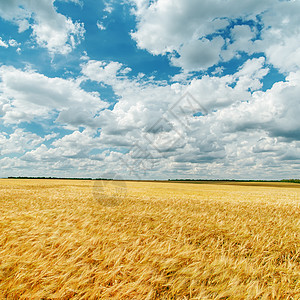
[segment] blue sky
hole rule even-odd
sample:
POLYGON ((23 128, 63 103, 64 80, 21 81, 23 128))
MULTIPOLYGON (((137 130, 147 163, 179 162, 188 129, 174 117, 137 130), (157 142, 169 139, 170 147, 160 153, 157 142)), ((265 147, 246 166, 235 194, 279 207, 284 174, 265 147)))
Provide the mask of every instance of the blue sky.
POLYGON ((13 1, 0 1, 0 157, 1 177, 15 176, 103 177, 107 175, 131 179, 199 178, 208 179, 276 179, 300 177, 300 123, 298 117, 300 110, 300 44, 299 21, 300 1, 252 0, 239 1, 195 0, 126 0, 122 1, 64 0, 17 0, 13 1))

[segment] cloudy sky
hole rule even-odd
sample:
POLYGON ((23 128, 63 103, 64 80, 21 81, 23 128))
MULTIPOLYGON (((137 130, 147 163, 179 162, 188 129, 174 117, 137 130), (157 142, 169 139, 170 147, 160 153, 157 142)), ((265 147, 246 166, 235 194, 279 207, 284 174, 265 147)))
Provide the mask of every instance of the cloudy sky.
POLYGON ((109 0, 0 0, 0 177, 16 176, 104 177, 111 173, 124 178, 153 179, 183 178, 274 179, 300 178, 300 0, 284 0, 109 0))

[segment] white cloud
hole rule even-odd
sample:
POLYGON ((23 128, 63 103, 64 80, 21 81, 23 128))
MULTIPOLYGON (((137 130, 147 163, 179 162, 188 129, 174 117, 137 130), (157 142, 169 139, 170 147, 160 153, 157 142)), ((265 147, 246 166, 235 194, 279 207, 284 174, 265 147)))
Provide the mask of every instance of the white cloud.
POLYGON ((12 47, 16 47, 20 46, 20 42, 19 44, 16 40, 13 39, 10 39, 9 41, 9 45, 12 47))
MULTIPOLYGON (((294 149, 299 138, 300 131, 297 116, 300 112, 296 109, 299 81, 299 73, 290 74, 286 81, 275 84, 272 89, 265 92, 260 91, 262 84, 262 80, 269 70, 265 63, 265 57, 249 59, 235 74, 219 77, 204 76, 199 79, 193 79, 189 84, 185 81, 171 85, 160 82, 149 82, 144 78, 138 77, 131 79, 121 74, 122 65, 115 62, 110 63, 91 61, 82 66, 83 72, 89 79, 111 85, 119 100, 112 110, 105 110, 100 114, 98 123, 101 128, 100 140, 102 145, 109 147, 124 147, 132 150, 126 155, 119 154, 119 165, 128 173, 130 168, 137 168, 141 173, 142 166, 138 161, 148 164, 151 175, 162 173, 176 176, 175 170, 179 170, 183 174, 194 174, 200 170, 214 177, 219 176, 224 178, 225 174, 234 178, 248 178, 250 173, 254 174, 263 178, 274 175, 273 170, 276 165, 283 167, 283 158, 296 157, 294 149), (209 113, 205 116, 194 116, 187 111, 174 110, 170 114, 170 107, 175 104, 186 88, 209 113), (272 151, 273 155, 272 162, 270 158, 271 147, 257 142, 261 139, 268 141, 277 141, 272 151), (159 131, 155 131, 153 125, 160 120, 168 121, 170 126, 159 125, 159 131), (137 151, 139 156, 134 157, 137 151), (244 165, 244 171, 240 169, 244 165)), ((104 160, 109 166, 114 166, 113 162, 109 161, 108 156, 104 160)), ((288 167, 290 172, 294 172, 295 163, 288 167)))
POLYGON ((58 136, 58 133, 52 133, 47 135, 43 138, 47 141, 55 138, 58 136))
POLYGON ((34 0, 30 1, 20 0, 16 0, 12 1, 0 1, 0 14, 3 19, 16 23, 19 27, 19 33, 30 28, 32 29, 32 33, 35 38, 37 43, 42 47, 47 48, 51 54, 57 53, 66 54, 73 50, 79 42, 83 39, 85 31, 84 27, 82 23, 74 22, 72 20, 57 12, 54 4, 54 0, 34 0))
POLYGON ((112 85, 115 80, 117 75, 121 69, 122 68, 122 64, 118 62, 108 62, 91 60, 84 64, 82 66, 82 71, 85 76, 94 81, 101 82, 112 85))
POLYGON ((261 34, 261 41, 257 41, 255 45, 257 47, 257 51, 265 51, 268 61, 283 72, 297 71, 300 67, 300 34, 299 30, 300 22, 298 15, 300 8, 300 1, 280 1, 273 9, 268 11, 262 15, 262 20, 264 24, 264 27, 261 34))
POLYGON ((265 58, 263 57, 259 57, 261 58, 256 58, 250 59, 244 63, 244 65, 240 67, 238 71, 235 75, 235 77, 247 76, 251 78, 254 78, 261 79, 267 74, 269 69, 265 67, 265 58))
POLYGON ((253 41, 256 37, 256 32, 253 31, 256 30, 247 25, 236 25, 231 29, 230 34, 231 39, 227 39, 232 43, 227 44, 226 50, 221 51, 221 55, 224 61, 228 61, 235 57, 237 57, 239 52, 242 52, 251 53, 255 52, 253 41))
POLYGON ((92 125, 95 114, 108 105, 99 99, 99 93, 86 92, 80 88, 79 83, 75 81, 58 78, 50 78, 36 72, 28 70, 26 71, 20 70, 13 67, 3 66, 0 69, 0 100, 2 104, 2 118, 5 123, 18 123, 24 121, 30 122, 35 118, 39 118, 43 119, 52 117, 59 112, 57 121, 74 126, 78 126, 82 124, 92 125))
POLYGON ((205 0, 200 2, 196 0, 147 1, 143 0, 131 0, 135 7, 133 11, 137 20, 137 30, 131 34, 138 47, 146 50, 155 55, 164 55, 169 53, 171 60, 174 65, 182 67, 185 71, 202 70, 223 61, 229 61, 234 57, 238 57, 239 53, 244 52, 248 54, 259 53, 264 53, 268 62, 272 64, 282 72, 293 72, 299 70, 300 52, 300 34, 298 29, 300 24, 298 14, 300 7, 300 1, 242 1, 238 2, 231 0, 227 1, 225 6, 222 2, 215 0, 205 0), (237 19, 248 23, 229 27, 229 20, 234 23, 237 19), (230 28, 230 35, 224 34, 222 30, 230 28), (213 39, 208 41, 207 37, 213 33, 213 39), (222 38, 227 40, 224 46, 222 38), (247 21, 251 21, 251 27, 247 21))
POLYGON ((83 53, 81 57, 80 58, 81 60, 86 61, 90 59, 86 51, 83 51, 83 53))
POLYGON ((171 62, 176 66, 178 66, 187 71, 194 71, 206 69, 218 63, 220 59, 219 55, 224 44, 223 38, 219 37, 210 40, 205 39, 192 41, 183 45, 178 51, 180 57, 178 58, 172 57, 171 62))
MULTIPOLYGON (((80 132, 76 130, 72 133, 55 140, 51 143, 51 147, 48 147, 43 144, 36 148, 32 150, 27 152, 22 158, 22 160, 34 162, 41 162, 48 163, 59 162, 62 160, 87 159, 89 158, 89 154, 91 150, 101 148, 99 137, 95 137, 96 131, 94 130, 85 129, 84 131, 80 132)), ((72 162, 73 168, 75 166, 72 162)), ((46 135, 45 139, 48 137, 46 135)))
POLYGON ((261 12, 268 7, 268 5, 274 1, 244 1, 237 3, 234 1, 228 1, 225 6, 222 2, 215 0, 211 1, 205 0, 200 3, 196 0, 191 0, 187 1, 177 0, 166 1, 160 0, 154 2, 146 1, 132 1, 136 7, 134 13, 137 17, 138 22, 136 32, 132 33, 132 37, 136 40, 139 47, 147 50, 154 54, 161 54, 178 50, 181 45, 196 39, 204 37, 217 31, 225 27, 229 24, 225 18, 245 17, 250 18, 261 12))
POLYGON ((99 30, 100 28, 101 32, 102 30, 106 30, 106 28, 103 24, 103 22, 97 21, 97 26, 99 30))
MULTIPOLYGON (((46 170, 52 170, 51 175, 64 174, 78 176, 100 176, 106 169, 113 170, 128 178, 129 172, 135 170, 141 174, 145 164, 151 178, 167 178, 180 176, 184 177, 243 178, 271 178, 299 173, 300 142, 299 107, 300 81, 299 60, 299 1, 255 0, 236 1, 228 0, 226 6, 218 0, 177 0, 163 1, 132 0, 137 23, 136 31, 131 34, 138 46, 155 55, 167 55, 173 65, 180 67, 181 71, 172 78, 173 82, 160 81, 141 73, 134 77, 132 70, 119 62, 91 60, 85 51, 81 58, 82 76, 75 79, 51 78, 30 69, 23 70, 0 65, 0 114, 4 125, 13 124, 16 128, 20 122, 43 122, 47 119, 53 121, 56 129, 63 127, 73 131, 63 137, 51 132, 43 138, 18 128, 11 134, 0 133, 1 155, 18 153, 16 159, 5 158, 0 161, 1 168, 31 168, 44 175, 46 170), (104 103, 97 92, 84 91, 85 82, 90 80, 102 87, 111 87, 117 99, 116 103, 104 103), (267 91, 262 90, 264 78, 271 68, 271 64, 286 74, 286 80, 275 84, 267 91), (230 61, 234 57, 260 53, 242 64, 230 73, 217 63, 230 61), (185 91, 189 91, 199 105, 191 106, 190 100, 179 99, 185 91), (204 71, 213 65, 215 69, 211 75, 202 72, 195 77, 193 71, 204 71)), ((69 53, 83 37, 84 26, 56 12, 54 1, 15 1, 0 3, 1 14, 8 20, 15 22, 21 31, 31 28, 37 43, 52 53, 69 53)), ((2 47, 19 46, 15 40, 0 40, 2 47)), ((105 13, 111 13, 111 2, 107 2, 105 13)), ((98 29, 104 29, 104 24, 98 21, 98 29)))
POLYGON ((8 48, 8 44, 4 41, 3 41, 1 37, 0 38, 0 46, 6 48, 8 48))
POLYGON ((8 48, 9 47, 17 47, 16 51, 19 55, 21 52, 21 48, 18 46, 22 45, 16 41, 17 40, 11 39, 7 42, 3 41, 1 37, 0 38, 0 47, 8 48))
POLYGON ((248 60, 235 74, 218 77, 207 76, 169 85, 165 82, 149 80, 146 76, 129 77, 130 69, 118 62, 108 62, 91 60, 82 64, 83 77, 77 81, 55 78, 50 78, 30 70, 24 71, 9 67, 2 66, 0 70, 2 81, 0 86, 1 94, 3 120, 8 123, 17 123, 19 119, 26 120, 42 120, 55 112, 58 116, 56 125, 67 124, 74 132, 59 138, 54 133, 44 137, 31 136, 20 131, 14 141, 20 140, 24 141, 21 146, 15 142, 8 143, 9 136, 2 135, 3 144, 7 145, 6 151, 18 150, 23 156, 15 160, 13 165, 12 160, 1 160, 0 165, 17 169, 36 165, 34 173, 49 167, 51 175, 74 174, 99 177, 107 169, 113 169, 128 178, 131 171, 141 175, 144 167, 149 172, 147 176, 157 178, 162 174, 168 178, 173 177, 180 173, 184 177, 218 177, 249 178, 249 174, 262 178, 276 176, 273 170, 276 166, 293 174, 296 169, 300 136, 298 100, 300 81, 300 73, 291 73, 285 82, 279 82, 266 92, 259 91, 261 82, 268 71, 264 57, 248 60), (92 80, 99 83, 111 86, 118 99, 112 110, 105 109, 105 104, 100 102, 99 95, 83 91, 78 84, 85 80, 92 80), (180 97, 187 89, 199 104, 207 110, 208 114, 194 115, 195 106, 186 107, 191 104, 180 97), (86 128, 81 132, 77 129, 79 125, 86 128), (50 146, 41 143, 47 140, 51 142, 50 146), (160 122, 158 127, 154 126, 161 120, 166 122, 160 122))
POLYGON ((273 85, 273 87, 265 92, 258 91, 253 93, 248 102, 242 102, 235 106, 231 106, 220 111, 216 115, 217 119, 216 120, 220 126, 224 127, 226 131, 234 132, 239 131, 264 130, 270 137, 280 137, 292 140, 300 140, 300 125, 297 118, 300 112, 298 96, 299 94, 300 72, 289 75, 286 82, 279 82, 273 85))
POLYGON ((82 0, 58 0, 56 1, 68 2, 72 2, 78 5, 83 6, 84 5, 82 0))
POLYGON ((108 1, 104 2, 105 7, 104 7, 103 11, 109 14, 110 14, 112 13, 114 9, 113 6, 113 1, 115 0, 110 0, 112 1, 108 1))
POLYGON ((3 155, 11 153, 25 153, 25 152, 34 148, 38 145, 42 143, 44 139, 35 134, 28 132, 24 131, 23 129, 17 128, 13 133, 9 135, 5 133, 0 133, 0 155, 3 155))
POLYGON ((224 69, 224 67, 217 67, 212 73, 212 75, 221 75, 223 73, 224 69))

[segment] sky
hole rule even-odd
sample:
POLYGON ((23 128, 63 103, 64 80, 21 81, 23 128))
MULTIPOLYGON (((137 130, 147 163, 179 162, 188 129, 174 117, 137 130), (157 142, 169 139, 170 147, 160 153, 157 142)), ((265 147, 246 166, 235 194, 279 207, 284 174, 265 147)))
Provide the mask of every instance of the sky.
POLYGON ((0 177, 15 176, 78 177, 138 179, 262 179, 267 180, 300 178, 300 0, 120 0, 0 0, 0 177))

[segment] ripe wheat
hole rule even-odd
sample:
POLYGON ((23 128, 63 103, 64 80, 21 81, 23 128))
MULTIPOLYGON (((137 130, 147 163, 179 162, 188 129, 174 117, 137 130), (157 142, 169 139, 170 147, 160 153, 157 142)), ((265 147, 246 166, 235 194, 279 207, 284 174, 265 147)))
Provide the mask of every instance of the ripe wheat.
POLYGON ((0 298, 15 299, 300 299, 300 190, 297 184, 258 185, 165 183, 155 182, 126 182, 127 193, 115 206, 104 205, 103 198, 112 196, 105 193, 96 195, 94 181, 50 180, 4 180, 0 181, 0 298))

